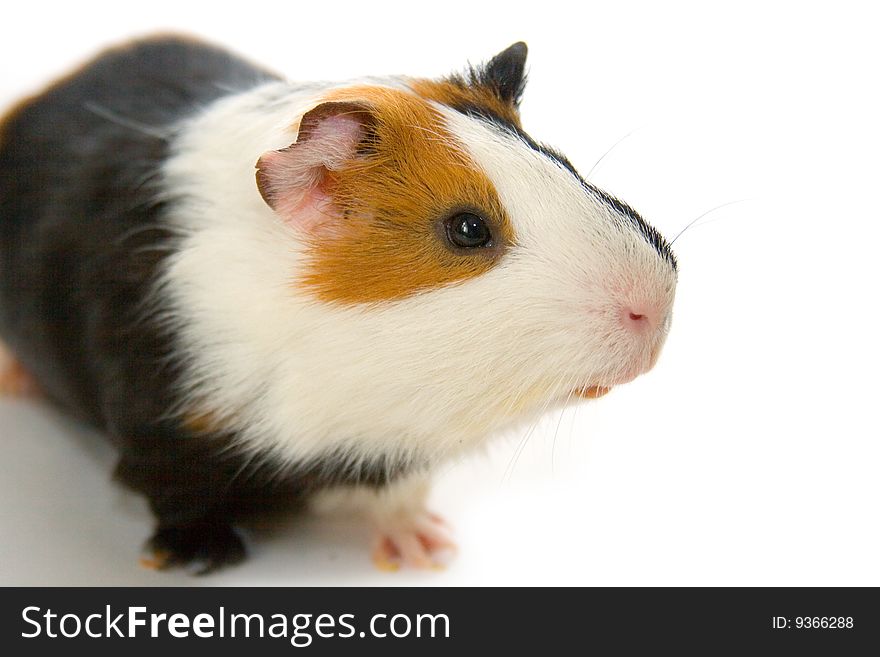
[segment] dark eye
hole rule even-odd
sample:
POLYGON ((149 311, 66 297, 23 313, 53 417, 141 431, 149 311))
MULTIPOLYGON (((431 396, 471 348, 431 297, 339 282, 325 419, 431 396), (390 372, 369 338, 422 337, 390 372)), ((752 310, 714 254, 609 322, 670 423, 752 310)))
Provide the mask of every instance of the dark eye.
POLYGON ((476 248, 492 246, 492 235, 484 219, 475 214, 465 212, 454 215, 446 221, 446 231, 448 240, 454 245, 461 248, 476 248))

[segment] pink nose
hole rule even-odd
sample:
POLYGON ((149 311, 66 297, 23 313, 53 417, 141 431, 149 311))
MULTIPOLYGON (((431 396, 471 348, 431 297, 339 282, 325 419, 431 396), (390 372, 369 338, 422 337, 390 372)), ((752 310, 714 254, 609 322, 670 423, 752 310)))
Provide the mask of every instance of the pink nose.
POLYGON ((644 306, 632 306, 623 308, 621 315, 621 321, 626 329, 638 333, 643 333, 651 330, 658 325, 658 320, 657 313, 654 309, 644 306))

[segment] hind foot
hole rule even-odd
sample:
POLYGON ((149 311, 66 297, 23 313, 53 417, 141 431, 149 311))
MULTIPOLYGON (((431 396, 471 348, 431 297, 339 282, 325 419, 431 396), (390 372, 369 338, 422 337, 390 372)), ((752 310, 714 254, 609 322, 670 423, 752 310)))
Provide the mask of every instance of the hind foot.
POLYGON ((147 549, 150 554, 140 560, 141 565, 149 569, 164 570, 176 567, 191 567, 196 575, 204 575, 226 566, 237 564, 245 558, 246 550, 243 541, 229 524, 210 521, 203 521, 181 526, 160 526, 150 540, 147 549))
POLYGON ((29 397, 36 396, 39 392, 36 382, 12 354, 9 350, 0 343, 0 396, 23 397, 29 397))

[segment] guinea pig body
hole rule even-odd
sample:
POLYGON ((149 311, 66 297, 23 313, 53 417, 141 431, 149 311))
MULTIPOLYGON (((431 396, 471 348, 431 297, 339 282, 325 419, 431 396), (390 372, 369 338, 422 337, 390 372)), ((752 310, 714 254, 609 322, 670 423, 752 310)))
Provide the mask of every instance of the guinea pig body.
POLYGON ((340 84, 294 85, 208 45, 164 38, 110 51, 42 95, 20 105, 4 120, 0 141, 0 337, 47 397, 106 431, 120 446, 119 478, 148 497, 159 523, 151 544, 159 566, 200 561, 207 570, 238 560, 245 550, 232 525, 278 504, 355 505, 378 529, 377 560, 427 565, 448 540, 423 505, 431 467, 482 445, 487 437, 558 406, 632 379, 653 366, 668 328, 677 274, 674 258, 663 238, 629 207, 584 181, 564 156, 532 140, 518 122, 526 47, 518 43, 468 75, 439 80, 379 78, 340 84))

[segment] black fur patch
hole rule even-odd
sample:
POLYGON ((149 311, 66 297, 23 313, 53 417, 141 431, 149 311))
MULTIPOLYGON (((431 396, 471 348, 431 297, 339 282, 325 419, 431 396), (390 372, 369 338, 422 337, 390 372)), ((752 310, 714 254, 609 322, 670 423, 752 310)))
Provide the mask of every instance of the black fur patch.
POLYGON ((198 575, 208 574, 222 567, 238 563, 246 557, 246 550, 241 538, 231 525, 225 522, 214 522, 207 520, 200 520, 188 525, 159 526, 149 542, 148 547, 153 554, 152 561, 159 570, 191 563, 199 563, 198 575))
POLYGON ((209 568, 236 561, 244 552, 229 523, 280 504, 296 506, 311 491, 335 483, 383 484, 410 465, 380 462, 353 469, 332 453, 318 464, 285 469, 272 459, 255 458, 234 448, 235 435, 196 435, 169 417, 179 372, 174 339, 156 319, 162 313, 161 301, 149 302, 156 275, 165 257, 175 249, 175 237, 165 218, 174 211, 174 190, 164 189, 156 173, 168 156, 175 123, 224 96, 276 78, 221 50, 192 41, 161 38, 110 51, 41 95, 17 107, 0 127, 0 336, 53 401, 110 434, 122 450, 117 478, 147 496, 159 521, 153 547, 168 552, 171 563, 202 559, 209 568))
POLYGON ((500 99, 515 106, 519 106, 526 83, 525 66, 528 50, 525 42, 517 42, 498 54, 482 67, 470 68, 467 81, 472 85, 479 85, 491 88, 500 99))

